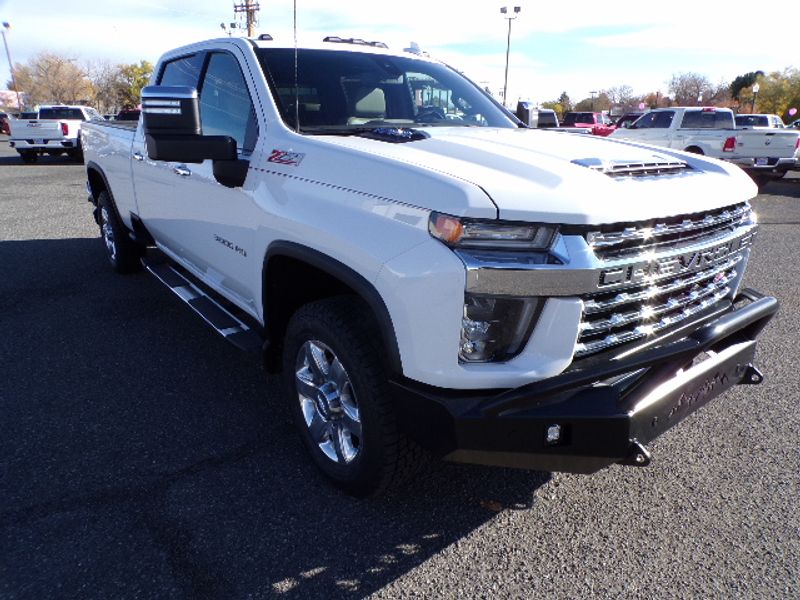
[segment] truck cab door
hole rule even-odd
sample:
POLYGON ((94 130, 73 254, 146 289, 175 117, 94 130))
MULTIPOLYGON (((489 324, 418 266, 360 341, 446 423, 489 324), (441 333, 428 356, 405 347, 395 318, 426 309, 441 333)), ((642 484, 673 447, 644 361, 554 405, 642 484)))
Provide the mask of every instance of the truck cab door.
MULTIPOLYGON (((217 180, 214 173, 214 161, 209 159, 199 163, 188 163, 152 160, 145 154, 135 178, 140 216, 163 251, 213 288, 255 316, 258 288, 254 274, 260 272, 262 258, 251 250, 257 219, 252 178, 246 178, 242 187, 228 187, 217 180)), ((236 141, 239 160, 250 161, 260 132, 252 96, 253 82, 246 79, 240 65, 240 58, 231 51, 207 52, 202 62, 201 77, 197 85, 203 136, 229 136, 236 141)))
POLYGON ((672 126, 675 115, 674 111, 660 111, 655 114, 653 123, 650 129, 651 143, 658 146, 667 147, 682 148, 681 141, 675 138, 676 133, 680 131, 672 128, 672 126))

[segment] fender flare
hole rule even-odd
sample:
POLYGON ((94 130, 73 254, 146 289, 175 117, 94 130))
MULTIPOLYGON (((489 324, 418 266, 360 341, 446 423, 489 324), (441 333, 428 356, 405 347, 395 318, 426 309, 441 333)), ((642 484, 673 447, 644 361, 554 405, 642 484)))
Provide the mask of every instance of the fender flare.
MULTIPOLYGON (((389 311, 377 289, 365 278, 357 272, 343 263, 319 251, 298 243, 287 241, 275 241, 269 245, 262 264, 262 281, 266 281, 267 267, 272 258, 282 256, 303 262, 339 280, 357 293, 369 306, 377 322, 385 350, 385 357, 391 371, 402 376, 402 364, 394 326, 389 311)), ((267 325, 269 300, 266 296, 264 287, 262 293, 265 326, 267 325)))
POLYGON ((91 202, 96 205, 96 199, 98 191, 91 186, 90 173, 96 173, 102 179, 105 189, 111 197, 113 202, 113 194, 109 183, 105 173, 101 167, 95 161, 90 161, 86 163, 87 181, 87 186, 91 194, 90 193, 91 202))

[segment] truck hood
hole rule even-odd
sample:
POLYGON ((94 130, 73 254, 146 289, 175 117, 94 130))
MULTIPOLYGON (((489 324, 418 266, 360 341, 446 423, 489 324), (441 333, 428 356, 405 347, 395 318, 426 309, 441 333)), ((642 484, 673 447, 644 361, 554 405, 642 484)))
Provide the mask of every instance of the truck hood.
POLYGON ((736 166, 702 156, 600 137, 543 130, 446 127, 424 129, 428 139, 395 143, 353 136, 345 137, 324 136, 326 142, 450 176, 479 186, 494 203, 500 219, 578 224, 595 224, 642 220, 710 210, 752 198, 758 192, 749 177, 736 166), (684 162, 688 167, 659 174, 634 176, 628 173, 638 165, 671 163, 684 162), (610 168, 623 171, 623 175, 607 173, 610 168))

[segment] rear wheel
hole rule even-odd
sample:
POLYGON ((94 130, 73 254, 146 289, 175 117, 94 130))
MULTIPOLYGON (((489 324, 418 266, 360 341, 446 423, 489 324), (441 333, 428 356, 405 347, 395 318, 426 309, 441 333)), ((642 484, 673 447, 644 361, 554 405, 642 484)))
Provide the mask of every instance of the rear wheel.
POLYGON ((79 162, 83 162, 83 157, 82 148, 79 147, 74 149, 66 151, 68 158, 74 161, 79 162))
POLYGON ((422 465, 423 453, 419 448, 398 431, 389 391, 386 371, 381 359, 377 330, 364 317, 366 308, 357 299, 350 297, 339 297, 309 304, 299 309, 289 322, 283 354, 284 377, 293 418, 303 440, 315 463, 333 484, 352 495, 363 496, 374 494, 398 485, 407 480, 422 465))
POLYGON ((129 232, 117 215, 116 209, 107 191, 103 191, 98 195, 97 204, 99 215, 99 223, 101 236, 104 243, 107 256, 114 270, 118 273, 124 274, 138 271, 142 269, 141 260, 145 249, 130 238, 129 232))
POLYGON ((32 164, 38 162, 38 154, 33 151, 19 151, 19 154, 23 162, 27 164, 32 164))

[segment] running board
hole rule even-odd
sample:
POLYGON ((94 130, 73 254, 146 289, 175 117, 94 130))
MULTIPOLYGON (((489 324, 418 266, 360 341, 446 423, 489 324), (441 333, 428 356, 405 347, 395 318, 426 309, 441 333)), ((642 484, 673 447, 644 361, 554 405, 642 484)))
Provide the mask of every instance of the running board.
POLYGON ((152 262, 145 259, 142 262, 146 269, 167 287, 221 335, 241 350, 259 352, 263 349, 264 341, 255 330, 243 322, 183 274, 167 262, 152 262))

